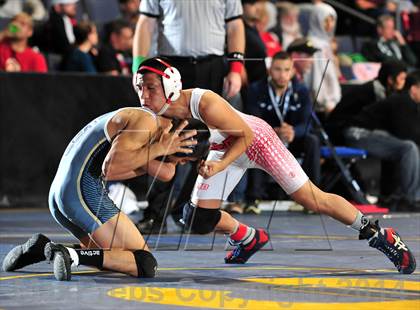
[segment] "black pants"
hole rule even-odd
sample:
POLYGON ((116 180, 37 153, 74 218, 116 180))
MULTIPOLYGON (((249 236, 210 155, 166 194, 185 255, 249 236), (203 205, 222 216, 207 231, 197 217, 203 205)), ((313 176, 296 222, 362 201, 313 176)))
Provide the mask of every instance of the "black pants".
POLYGON ((170 193, 174 182, 162 182, 156 179, 155 181, 150 189, 149 195, 146 198, 148 202, 148 207, 144 211, 144 215, 143 213, 145 219, 153 219, 159 222, 161 222, 164 217, 167 206, 169 209, 169 205, 170 193))
MULTIPOLYGON (((224 77, 227 72, 225 63, 223 57, 217 56, 200 57, 195 59, 191 57, 181 57, 163 56, 168 59, 170 64, 175 67, 180 71, 182 79, 183 89, 194 88, 202 88, 209 89, 221 95, 223 90, 223 81, 224 77)), ((170 207, 170 200, 174 199, 170 194, 174 183, 175 177, 169 182, 164 182, 156 181, 152 188, 147 200, 149 205, 144 212, 144 218, 149 219, 153 219, 158 222, 165 221, 164 217, 166 206, 170 207)), ((176 199, 172 210, 168 210, 167 214, 171 213, 176 217, 180 217, 185 203, 189 201, 194 185, 198 175, 197 170, 195 167, 197 163, 193 162, 189 173, 185 180, 180 193, 176 199)))
POLYGON ((227 72, 227 68, 225 64, 223 56, 210 56, 197 58, 187 57, 181 57, 163 56, 169 59, 170 64, 175 67, 180 71, 182 79, 183 89, 193 88, 197 87, 202 88, 209 89, 221 95, 223 90, 223 79, 227 72))
POLYGON ((303 157, 302 167, 305 172, 313 183, 318 186, 320 185, 321 172, 320 169, 320 150, 321 146, 319 137, 315 134, 309 133, 303 137, 295 140, 289 145, 289 149, 294 156, 298 158, 303 157))

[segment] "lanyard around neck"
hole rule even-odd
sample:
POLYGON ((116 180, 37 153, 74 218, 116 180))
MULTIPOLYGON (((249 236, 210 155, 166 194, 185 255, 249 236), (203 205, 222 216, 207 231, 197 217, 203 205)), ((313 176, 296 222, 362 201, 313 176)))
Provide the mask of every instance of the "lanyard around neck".
POLYGON ((290 97, 292 93, 292 85, 290 81, 285 92, 282 96, 279 96, 275 95, 273 89, 270 84, 270 81, 268 81, 268 89, 271 103, 280 121, 280 123, 283 123, 285 116, 287 113, 289 107, 290 97), (282 106, 282 111, 280 111, 280 106, 282 106), (281 103, 282 98, 283 102, 281 103))

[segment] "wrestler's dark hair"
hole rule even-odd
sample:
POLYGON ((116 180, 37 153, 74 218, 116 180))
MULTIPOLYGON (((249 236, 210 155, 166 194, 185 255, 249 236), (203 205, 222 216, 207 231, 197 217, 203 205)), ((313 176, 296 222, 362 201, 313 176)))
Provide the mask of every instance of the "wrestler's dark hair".
POLYGON ((169 65, 171 65, 170 61, 167 58, 163 57, 152 57, 154 58, 150 58, 143 61, 139 67, 137 73, 144 74, 147 72, 152 72, 149 70, 144 68, 149 67, 151 67, 160 71, 164 72, 167 68, 167 66, 162 62, 157 60, 157 58, 161 59, 162 60, 169 65))
MULTIPOLYGON (((196 119, 187 119, 188 125, 182 130, 181 134, 183 132, 187 132, 192 130, 196 130, 197 134, 190 139, 197 140, 197 144, 187 147, 192 149, 194 153, 175 153, 174 156, 181 157, 194 157, 198 159, 205 159, 209 152, 210 148, 210 144, 209 140, 210 136, 210 131, 206 124, 196 119)), ((176 130, 181 122, 185 120, 177 119, 173 119, 172 122, 173 125, 172 130, 176 130)))

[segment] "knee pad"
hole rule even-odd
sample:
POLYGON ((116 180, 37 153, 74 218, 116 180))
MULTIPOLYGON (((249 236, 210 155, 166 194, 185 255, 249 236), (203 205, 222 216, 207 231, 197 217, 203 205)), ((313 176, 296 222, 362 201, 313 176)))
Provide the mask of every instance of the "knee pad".
POLYGON ((152 278, 155 276, 157 269, 157 262, 153 255, 149 252, 144 250, 137 250, 133 252, 133 253, 137 267, 138 273, 138 277, 141 278, 152 278))
POLYGON ((183 220, 185 225, 188 230, 190 230, 194 233, 201 234, 206 234, 214 231, 215 228, 221 217, 221 213, 219 209, 208 209, 197 207, 190 202, 184 205, 183 216, 183 220))

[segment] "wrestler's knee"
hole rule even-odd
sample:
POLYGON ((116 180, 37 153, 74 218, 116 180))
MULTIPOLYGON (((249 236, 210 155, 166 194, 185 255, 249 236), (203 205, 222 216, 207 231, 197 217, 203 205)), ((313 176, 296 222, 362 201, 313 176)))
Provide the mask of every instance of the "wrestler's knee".
POLYGON ((328 203, 330 194, 320 190, 317 186, 312 183, 313 182, 308 181, 300 188, 295 192, 291 194, 293 200, 307 209, 316 212, 324 213, 330 208, 328 203))
POLYGON ((214 231, 216 226, 220 220, 221 216, 221 213, 219 209, 210 209, 198 207, 189 202, 184 207, 183 220, 185 224, 187 229, 190 229, 193 233, 202 234, 207 234, 214 231))

